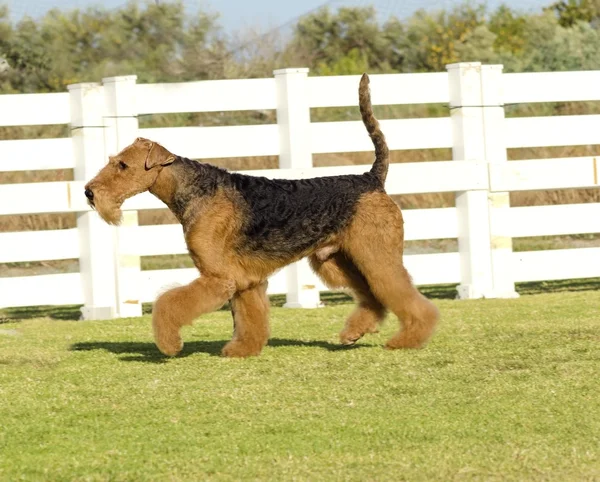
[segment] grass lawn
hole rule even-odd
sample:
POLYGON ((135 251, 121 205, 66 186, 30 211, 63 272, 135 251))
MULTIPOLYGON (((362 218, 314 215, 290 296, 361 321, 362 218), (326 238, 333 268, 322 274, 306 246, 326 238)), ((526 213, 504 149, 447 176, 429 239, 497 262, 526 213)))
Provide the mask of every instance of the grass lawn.
POLYGON ((272 340, 260 357, 243 360, 223 359, 217 355, 232 333, 230 315, 225 310, 204 317, 183 332, 186 345, 181 356, 171 359, 162 357, 152 343, 149 317, 90 323, 40 318, 0 323, 0 481, 29 480, 156 481, 205 480, 600 480, 600 290, 527 295, 515 300, 436 301, 444 319, 433 341, 424 350, 388 352, 381 346, 397 327, 390 316, 380 334, 368 336, 352 348, 338 348, 336 336, 352 306, 344 303, 317 310, 272 309, 272 340))

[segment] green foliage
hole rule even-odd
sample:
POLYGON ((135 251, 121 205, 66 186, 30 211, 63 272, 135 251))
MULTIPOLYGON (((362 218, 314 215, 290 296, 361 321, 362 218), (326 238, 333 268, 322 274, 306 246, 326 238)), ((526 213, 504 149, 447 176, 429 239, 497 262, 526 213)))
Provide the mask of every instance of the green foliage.
POLYGON ((68 84, 85 81, 97 81, 106 76, 136 74, 141 82, 151 82, 210 78, 218 74, 216 58, 223 54, 216 23, 216 17, 202 12, 190 18, 182 1, 161 3, 149 2, 142 6, 133 1, 119 9, 109 10, 98 8, 64 11, 53 9, 38 21, 26 17, 13 28, 8 22, 5 10, 0 10, 0 48, 14 68, 14 73, 10 77, 8 90, 24 92, 33 91, 63 91, 68 84))
POLYGON ((466 34, 463 41, 456 45, 455 51, 458 61, 465 62, 474 62, 476 61, 489 64, 500 63, 500 55, 494 48, 497 37, 494 33, 490 31, 487 25, 480 25, 466 34))
POLYGON ((12 30, 9 19, 9 11, 7 5, 0 5, 0 55, 6 55, 5 49, 8 43, 12 30))
POLYGON ((561 26, 559 20, 549 12, 540 15, 530 17, 523 37, 524 41, 524 47, 521 54, 517 56, 511 56, 504 59, 506 70, 511 71, 554 71, 577 70, 591 70, 600 68, 600 30, 594 29, 590 24, 579 22, 569 28, 561 26))
POLYGON ((600 17, 600 0, 561 0, 549 6, 548 10, 553 11, 558 17, 560 25, 564 27, 571 27, 580 22, 590 23, 596 20, 600 17))
POLYGON ((494 50, 500 53, 505 52, 509 54, 518 55, 522 53, 525 47, 525 39, 527 24, 527 17, 514 12, 506 6, 502 5, 495 11, 490 16, 487 26, 490 31, 495 35, 494 50))
MULTIPOLYGON (((462 60, 459 55, 463 44, 468 41, 475 42, 485 42, 485 34, 480 31, 475 35, 475 30, 484 24, 484 15, 485 11, 483 7, 473 7, 465 4, 448 11, 442 10, 431 13, 421 10, 408 20, 405 29, 405 35, 400 43, 404 59, 403 70, 421 72, 444 71, 446 65, 462 60)), ((475 47, 473 51, 480 48, 475 47)))
POLYGON ((328 63, 323 61, 319 62, 314 70, 316 75, 337 75, 358 74, 366 71, 370 68, 366 54, 362 52, 356 47, 345 55, 328 63))
POLYGON ((568 4, 556 4, 545 12, 529 14, 520 13, 502 5, 489 14, 484 7, 466 3, 447 10, 430 11, 420 10, 404 22, 394 17, 381 27, 376 21, 375 11, 371 8, 344 8, 335 13, 326 8, 302 18, 295 29, 291 48, 305 52, 305 65, 310 65, 318 75, 356 74, 364 71, 431 72, 444 71, 447 64, 462 61, 480 61, 486 63, 504 63, 506 71, 538 71, 600 69, 600 45, 596 23, 600 9, 600 0, 569 0, 568 4), (573 21, 564 20, 570 15, 573 21))
POLYGON ((235 42, 224 36, 217 22, 217 15, 201 10, 193 15, 186 12, 184 0, 161 2, 132 0, 127 5, 114 9, 98 8, 63 10, 54 9, 39 19, 25 18, 15 25, 10 22, 7 8, 0 5, 0 58, 6 58, 11 68, 0 76, 0 92, 63 92, 68 84, 85 81, 97 81, 106 76, 136 74, 141 82, 181 81, 235 77, 270 77, 274 69, 293 65, 310 67, 312 75, 342 75, 368 72, 443 72, 447 64, 462 61, 476 61, 505 64, 505 71, 537 71, 600 69, 599 17, 600 0, 560 0, 539 13, 521 13, 502 5, 489 13, 485 7, 467 3, 446 10, 428 11, 420 10, 405 21, 392 17, 382 26, 373 7, 323 8, 300 19, 287 40, 282 34, 240 35, 235 42))
POLYGON ((364 67, 380 71, 389 69, 394 62, 389 38, 381 35, 381 31, 376 18, 376 13, 373 7, 357 8, 341 8, 333 14, 329 8, 325 7, 314 13, 300 19, 294 30, 293 38, 288 48, 302 52, 310 62, 323 72, 356 74, 364 71, 364 67))

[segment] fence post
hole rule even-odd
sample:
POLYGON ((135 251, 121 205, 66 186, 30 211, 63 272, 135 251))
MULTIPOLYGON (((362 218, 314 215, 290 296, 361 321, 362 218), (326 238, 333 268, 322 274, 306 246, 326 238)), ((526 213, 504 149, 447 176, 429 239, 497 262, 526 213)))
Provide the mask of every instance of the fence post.
MULTIPOLYGON (((503 65, 483 65, 481 69, 481 80, 485 149, 485 159, 489 164, 507 162, 507 153, 505 137, 505 116, 503 96, 502 77, 503 65)), ((500 230, 498 223, 499 216, 510 208, 510 197, 508 192, 489 193, 489 206, 491 246, 492 274, 493 289, 495 297, 504 298, 514 298, 519 296, 515 289, 513 274, 513 261, 512 238, 504 235, 500 230)))
MULTIPOLYGON (((115 243, 116 235, 115 228, 106 224, 96 212, 79 212, 77 216, 77 224, 80 243, 80 269, 84 298, 84 305, 81 310, 83 319, 109 319, 117 316, 116 282, 116 260, 115 243)), ((88 182, 106 163, 104 144, 104 131, 103 120, 104 102, 103 87, 97 83, 82 83, 68 86, 71 109, 71 133, 76 163, 74 171, 75 181, 88 182)), ((84 196, 83 189, 73 195, 84 196)))
MULTIPOLYGON (((105 128, 105 150, 107 154, 115 154, 134 141, 137 136, 138 128, 137 110, 135 101, 136 75, 113 77, 103 79, 105 102, 104 124, 105 128)), ((123 317, 134 317, 142 315, 141 295, 140 291, 141 267, 140 256, 120 253, 118 247, 121 230, 117 229, 117 270, 116 274, 117 284, 117 296, 118 316, 123 317)), ((138 226, 138 211, 123 211, 122 227, 138 226)))
MULTIPOLYGON (((277 118, 280 136, 280 145, 279 168, 307 169, 312 167, 312 155, 310 145, 310 109, 308 103, 308 91, 307 80, 308 68, 288 68, 274 71, 277 95, 277 118)), ((287 290, 285 307, 298 308, 315 308, 321 306, 316 276, 310 268, 308 261, 304 259, 286 268, 287 272, 287 290)))
MULTIPOLYGON (((461 273, 461 282, 458 288, 458 297, 464 299, 490 297, 493 291, 488 194, 486 190, 456 192, 456 206, 458 214, 458 239, 461 273)), ((453 129, 453 160, 485 161, 485 144, 481 80, 481 64, 477 62, 452 64, 448 65, 451 118, 453 129)))

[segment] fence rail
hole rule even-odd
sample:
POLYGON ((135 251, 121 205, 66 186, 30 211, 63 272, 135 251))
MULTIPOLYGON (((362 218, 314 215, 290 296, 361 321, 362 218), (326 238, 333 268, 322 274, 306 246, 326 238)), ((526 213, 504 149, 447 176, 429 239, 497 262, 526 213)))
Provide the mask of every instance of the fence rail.
MULTIPOLYGON (((301 178, 365 172, 370 166, 312 167, 312 154, 374 150, 361 122, 310 122, 311 109, 356 106, 359 76, 309 77, 307 69, 278 70, 271 79, 205 81, 168 84, 137 84, 134 76, 111 78, 99 83, 71 85, 67 94, 0 95, 0 126, 70 124, 71 138, 0 140, 0 172, 58 169, 75 169, 75 181, 0 185, 0 215, 76 212, 79 220, 75 229, 0 234, 0 263, 79 259, 80 273, 0 278, 0 307, 54 304, 82 304, 85 319, 139 315, 142 302, 150 301, 169 285, 185 283, 199 276, 196 269, 140 270, 140 257, 188 253, 179 225, 137 226, 138 210, 165 208, 164 204, 147 192, 124 202, 124 225, 116 229, 103 223, 84 201, 83 186, 102 166, 108 154, 115 153, 139 135, 154 139, 179 154, 198 159, 255 156, 279 156, 279 169, 243 172, 273 178, 301 178), (138 115, 242 110, 276 111, 277 124, 253 126, 138 128, 138 115)), ((406 255, 405 262, 417 285, 457 283, 460 298, 516 296, 514 282, 600 276, 599 247, 512 253, 512 237, 600 233, 600 203, 510 208, 507 193, 518 191, 599 187, 599 164, 595 156, 506 162, 507 148, 588 145, 600 145, 600 115, 505 119, 504 104, 600 100, 600 71, 503 74, 501 67, 469 63, 451 65, 445 73, 373 75, 370 80, 374 105, 425 104, 448 104, 448 118, 388 119, 380 121, 391 150, 452 148, 452 161, 391 164, 385 187, 390 194, 455 192, 456 208, 404 210, 406 240, 458 239, 458 252, 406 255)), ((289 306, 317 307, 323 286, 302 260, 270 278, 269 293, 286 293, 289 306)))
POLYGON ((51 94, 13 94, 1 96, 0 122, 0 126, 13 126, 50 125, 69 124, 71 120, 70 114, 69 93, 53 93, 51 94))

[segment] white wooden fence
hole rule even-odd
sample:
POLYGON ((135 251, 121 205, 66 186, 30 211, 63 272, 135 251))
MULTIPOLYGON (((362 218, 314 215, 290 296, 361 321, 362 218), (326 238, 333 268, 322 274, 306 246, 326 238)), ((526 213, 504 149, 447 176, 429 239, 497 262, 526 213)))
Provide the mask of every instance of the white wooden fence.
MULTIPOLYGON (((118 151, 139 135, 159 141, 172 151, 190 158, 279 155, 280 169, 251 172, 269 177, 297 178, 363 172, 371 166, 312 168, 312 154, 369 151, 374 149, 361 122, 310 122, 311 107, 357 106, 358 76, 308 77, 308 69, 287 69, 274 72, 274 78, 139 85, 135 76, 104 79, 102 83, 71 85, 68 93, 0 96, 0 126, 71 124, 72 138, 0 141, 0 171, 14 171, 74 168, 74 182, 0 185, 0 215, 36 213, 77 212, 77 229, 0 234, 0 263, 80 258, 80 273, 0 278, 0 307, 37 305, 83 304, 84 319, 140 315, 142 302, 150 301, 168 285, 186 283, 198 275, 196 269, 140 270, 139 256, 187 253, 179 225, 137 226, 137 210, 165 207, 147 192, 125 202, 125 225, 116 229, 105 224, 86 204, 82 186, 106 163, 107 155, 118 151), (138 129, 138 116, 145 114, 261 110, 276 109, 277 125, 138 129)), ((514 282, 600 276, 600 248, 570 249, 512 253, 512 237, 600 233, 600 203, 509 208, 509 191, 599 187, 598 164, 594 157, 506 162, 506 148, 600 144, 600 115, 504 119, 504 104, 564 101, 600 101, 600 71, 583 72, 502 74, 502 66, 465 63, 450 65, 445 73, 372 75, 371 81, 373 104, 449 104, 449 118, 389 119, 381 122, 391 149, 452 148, 452 161, 391 165, 385 189, 391 194, 456 192, 456 208, 404 210, 407 240, 458 238, 459 252, 407 255, 405 261, 417 285, 457 283, 460 298, 515 297, 514 282)), ((313 307, 319 304, 319 291, 325 289, 302 261, 271 277, 269 293, 286 293, 289 307, 313 307)))

